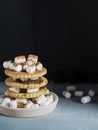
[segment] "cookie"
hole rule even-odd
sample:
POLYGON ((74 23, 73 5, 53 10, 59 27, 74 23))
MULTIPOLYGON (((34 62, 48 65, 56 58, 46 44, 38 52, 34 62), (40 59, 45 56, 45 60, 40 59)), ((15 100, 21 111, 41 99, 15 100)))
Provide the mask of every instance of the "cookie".
POLYGON ((8 76, 15 78, 31 78, 40 77, 46 74, 47 73, 47 69, 43 67, 42 70, 36 70, 36 71, 32 73, 22 72, 24 71, 20 72, 14 71, 9 69, 5 69, 5 74, 8 76))
POLYGON ((43 81, 39 84, 40 83, 36 84, 26 84, 18 83, 15 81, 10 77, 9 77, 5 80, 5 84, 8 86, 18 88, 22 88, 26 89, 31 88, 39 88, 45 86, 48 82, 48 81, 45 77, 41 77, 43 81))
POLYGON ((35 98, 40 96, 44 94, 48 94, 49 92, 49 90, 45 87, 44 87, 39 90, 40 91, 29 93, 16 93, 9 90, 7 90, 8 97, 9 96, 15 98, 27 98, 27 99, 31 98, 35 98))

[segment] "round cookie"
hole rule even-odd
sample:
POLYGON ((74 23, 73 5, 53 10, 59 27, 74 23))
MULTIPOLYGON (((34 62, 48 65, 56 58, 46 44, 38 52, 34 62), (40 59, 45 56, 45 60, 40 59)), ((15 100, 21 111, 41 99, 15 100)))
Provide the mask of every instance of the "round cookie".
POLYGON ((49 90, 45 87, 42 88, 38 91, 37 92, 25 93, 19 93, 13 92, 9 90, 7 90, 8 97, 9 96, 15 98, 26 98, 27 99, 32 98, 36 98, 44 94, 48 94, 49 92, 49 90))
POLYGON ((42 70, 36 70, 35 72, 31 73, 24 72, 22 71, 23 72, 18 72, 13 70, 7 69, 5 69, 5 74, 11 77, 16 78, 31 78, 40 77, 46 74, 47 73, 47 69, 43 67, 42 70))
POLYGON ((5 80, 5 84, 11 87, 22 88, 26 89, 31 88, 39 88, 45 86, 48 82, 48 81, 45 77, 41 77, 43 81, 39 84, 39 83, 34 84, 30 83, 32 84, 27 84, 19 83, 15 81, 10 77, 9 77, 5 80))

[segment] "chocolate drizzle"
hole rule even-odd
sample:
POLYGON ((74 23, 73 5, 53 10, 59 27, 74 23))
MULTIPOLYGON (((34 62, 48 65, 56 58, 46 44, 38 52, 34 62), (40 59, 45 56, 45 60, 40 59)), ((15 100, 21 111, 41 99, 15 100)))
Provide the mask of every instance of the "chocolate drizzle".
POLYGON ((16 79, 17 84, 18 83, 27 84, 39 84, 44 81, 42 79, 40 76, 39 79, 35 80, 32 80, 28 79, 27 81, 23 81, 19 79, 16 79))

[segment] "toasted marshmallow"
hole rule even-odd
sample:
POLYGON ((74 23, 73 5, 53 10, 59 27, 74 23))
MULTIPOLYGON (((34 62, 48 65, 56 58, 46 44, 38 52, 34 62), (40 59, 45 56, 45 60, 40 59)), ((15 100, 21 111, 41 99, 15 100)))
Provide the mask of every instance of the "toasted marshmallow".
POLYGON ((16 98, 16 100, 19 104, 20 103, 26 104, 27 103, 27 99, 20 99, 22 98, 18 99, 20 98, 16 98))
POLYGON ((13 63, 13 70, 17 71, 18 72, 22 71, 22 65, 15 63, 13 63))
POLYGON ((26 68, 28 65, 26 62, 22 64, 23 71, 24 70, 26 70, 26 68))
POLYGON ((27 66, 26 68, 26 72, 31 73, 35 72, 36 70, 36 65, 34 64, 30 66, 27 66))
POLYGON ((9 90, 13 92, 18 93, 20 92, 20 89, 18 88, 10 87, 9 90))
POLYGON ((38 62, 36 64, 36 69, 38 70, 42 70, 43 66, 42 63, 38 62))
POLYGON ((8 106, 11 100, 9 99, 11 98, 4 98, 2 101, 1 105, 4 106, 8 106))
POLYGON ((29 100, 25 106, 25 108, 30 109, 32 107, 33 103, 33 102, 29 100))
POLYGON ((10 103, 10 108, 17 108, 17 101, 15 100, 14 100, 10 101, 9 105, 10 103))
POLYGON ((36 92, 40 89, 38 88, 29 88, 31 89, 27 89, 27 93, 34 92, 36 92))
POLYGON ((29 54, 27 60, 31 60, 36 63, 38 60, 38 56, 29 54))
POLYGON ((39 105, 37 104, 33 104, 31 107, 31 109, 34 109, 39 108, 39 105))
POLYGON ((9 68, 10 64, 11 64, 11 60, 3 62, 3 67, 5 68, 9 68))
POLYGON ((14 66, 12 62, 9 66, 9 69, 14 70, 14 66))
POLYGON ((25 62, 29 65, 32 65, 33 63, 33 61, 31 60, 29 60, 25 62))
POLYGON ((26 62, 26 58, 23 54, 22 56, 18 56, 14 58, 14 62, 18 64, 19 63, 21 63, 26 62))
POLYGON ((43 95, 39 96, 39 97, 35 99, 38 104, 44 103, 46 101, 46 97, 43 95))

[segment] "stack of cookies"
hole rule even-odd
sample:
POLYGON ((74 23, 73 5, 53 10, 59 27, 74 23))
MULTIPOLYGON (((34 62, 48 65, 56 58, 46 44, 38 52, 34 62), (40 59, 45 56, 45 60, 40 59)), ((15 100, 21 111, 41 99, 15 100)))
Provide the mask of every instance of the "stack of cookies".
POLYGON ((1 104, 7 106, 11 108, 24 108, 31 109, 43 106, 48 105, 54 101, 53 95, 52 95, 46 87, 48 81, 44 76, 47 72, 46 68, 45 67, 44 68, 42 63, 38 61, 38 56, 36 55, 30 54, 26 57, 25 55, 15 57, 13 61, 11 60, 3 62, 3 66, 5 69, 5 74, 9 77, 5 80, 5 84, 10 87, 8 89, 5 93, 6 96, 5 96, 2 101, 1 104))

